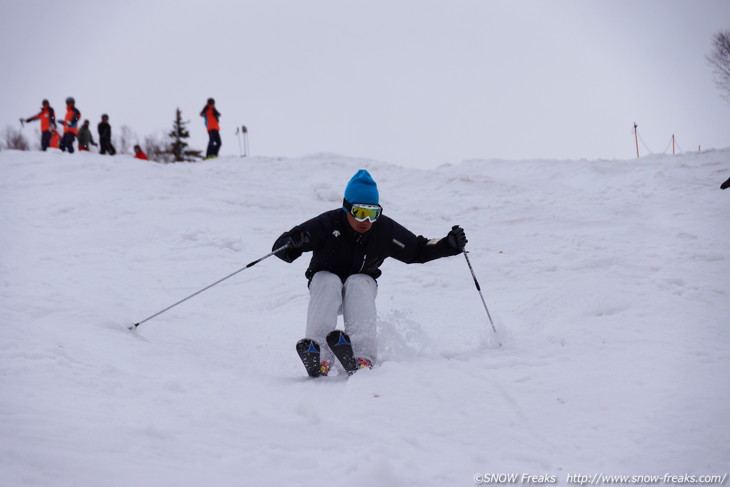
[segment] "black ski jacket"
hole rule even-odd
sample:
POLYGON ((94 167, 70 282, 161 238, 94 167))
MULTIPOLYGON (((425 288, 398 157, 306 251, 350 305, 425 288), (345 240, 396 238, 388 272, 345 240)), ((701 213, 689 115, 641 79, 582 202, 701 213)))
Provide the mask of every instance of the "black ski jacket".
POLYGON ((111 140, 111 127, 109 123, 105 122, 100 122, 97 127, 100 141, 106 141, 111 140))
POLYGON ((423 263, 443 257, 456 255, 460 252, 448 245, 446 239, 429 240, 422 236, 417 236, 387 216, 381 215, 368 232, 362 235, 351 228, 348 222, 346 212, 340 208, 324 213, 291 229, 280 236, 276 241, 272 250, 287 244, 290 235, 303 230, 309 233, 310 242, 300 249, 289 248, 275 255, 287 262, 292 262, 301 256, 304 251, 312 251, 313 255, 305 275, 310 280, 319 271, 326 270, 339 276, 343 281, 352 274, 364 273, 376 279, 383 273, 379 268, 387 257, 392 257, 405 263, 423 263))

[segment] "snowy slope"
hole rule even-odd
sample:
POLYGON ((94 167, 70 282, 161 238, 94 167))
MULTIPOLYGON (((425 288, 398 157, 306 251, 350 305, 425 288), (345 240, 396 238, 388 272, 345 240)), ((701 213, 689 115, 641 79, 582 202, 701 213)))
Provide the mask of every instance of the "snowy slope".
POLYGON ((718 188, 730 174, 730 150, 625 161, 471 161, 427 171, 327 154, 294 159, 228 158, 197 164, 160 165, 117 156, 4 151, 0 162, 0 485, 63 486, 341 485, 364 486, 473 486, 476 473, 552 474, 564 486, 569 474, 724 474, 730 466, 730 423, 727 419, 730 367, 730 194, 718 188), (371 171, 379 185, 385 212, 418 234, 440 238, 456 223, 466 228, 471 259, 500 334, 496 341, 463 257, 458 256, 418 266, 386 261, 378 292, 381 364, 350 378, 307 379, 293 347, 303 333, 307 298, 305 257, 290 265, 272 257, 130 332, 125 328, 266 254, 279 233, 323 211, 339 206, 347 179, 360 167, 371 171))

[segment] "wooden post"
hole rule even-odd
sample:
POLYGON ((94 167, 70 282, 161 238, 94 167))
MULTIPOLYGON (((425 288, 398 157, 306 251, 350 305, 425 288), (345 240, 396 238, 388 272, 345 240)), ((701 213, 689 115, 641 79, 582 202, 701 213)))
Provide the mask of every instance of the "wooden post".
POLYGON ((672 154, 675 155, 675 136, 673 133, 672 138, 672 154))
POLYGON ((636 152, 637 158, 641 157, 639 155, 638 136, 637 126, 638 128, 638 126, 635 121, 634 126, 635 136, 636 148, 636 152))

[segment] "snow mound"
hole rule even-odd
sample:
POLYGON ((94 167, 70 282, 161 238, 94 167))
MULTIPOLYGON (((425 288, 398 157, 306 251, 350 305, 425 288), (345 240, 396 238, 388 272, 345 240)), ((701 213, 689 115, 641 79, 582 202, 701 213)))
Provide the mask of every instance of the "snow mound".
POLYGON ((116 155, 0 152, 0 304, 0 485, 111 486, 287 485, 424 486, 472 485, 478 473, 554 474, 564 484, 569 474, 711 474, 723 472, 730 457, 730 424, 727 420, 730 332, 730 193, 718 190, 730 170, 730 150, 623 161, 476 160, 425 171, 327 153, 298 158, 222 158, 204 163, 161 165, 116 155), (385 212, 417 234, 440 238, 456 223, 466 228, 471 261, 498 332, 495 337, 465 261, 460 255, 417 266, 386 260, 378 297, 380 365, 349 378, 308 379, 293 349, 303 332, 307 298, 305 257, 290 265, 272 257, 131 331, 126 328, 269 252, 276 237, 299 222, 339 205, 347 180, 359 168, 368 169, 378 182, 385 212))

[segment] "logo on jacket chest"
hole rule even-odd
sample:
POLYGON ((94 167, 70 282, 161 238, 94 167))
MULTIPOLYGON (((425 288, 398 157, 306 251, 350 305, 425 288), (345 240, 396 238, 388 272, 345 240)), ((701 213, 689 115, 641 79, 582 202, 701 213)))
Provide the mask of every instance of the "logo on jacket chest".
POLYGON ((341 234, 341 232, 339 230, 335 229, 334 231, 333 229, 332 235, 336 238, 340 236, 341 234))

